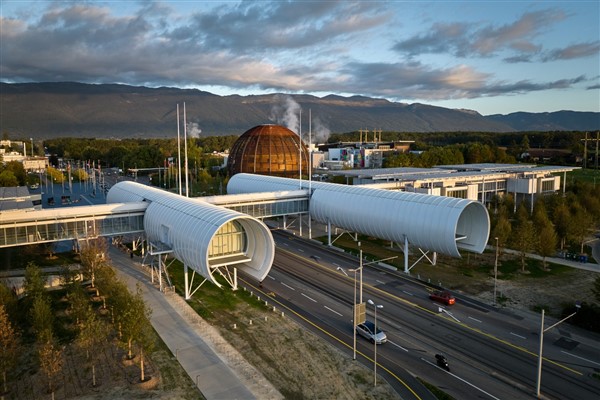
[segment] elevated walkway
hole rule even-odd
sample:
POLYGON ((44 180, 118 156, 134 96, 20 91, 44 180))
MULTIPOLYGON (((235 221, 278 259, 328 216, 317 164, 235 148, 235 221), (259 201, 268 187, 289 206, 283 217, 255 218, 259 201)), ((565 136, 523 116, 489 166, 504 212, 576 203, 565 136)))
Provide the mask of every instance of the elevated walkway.
POLYGON ((25 245, 91 238, 99 236, 114 236, 144 232, 143 217, 149 203, 143 202, 87 206, 67 207, 46 210, 25 212, 5 212, 0 214, 0 248, 25 245))
MULTIPOLYGON (((101 236, 117 236, 144 232, 144 217, 148 202, 132 202, 97 205, 66 207, 33 211, 9 211, 0 213, 0 248, 90 238, 101 236)), ((307 190, 215 196, 196 198, 196 201, 208 203, 236 211, 257 218, 265 218, 308 213, 309 194, 307 190)))
POLYGON ((307 214, 309 210, 309 190, 294 190, 292 191, 266 192, 259 193, 237 194, 233 194, 218 196, 202 197, 197 200, 203 201, 249 215, 256 218, 265 218, 276 217, 295 214, 307 214))

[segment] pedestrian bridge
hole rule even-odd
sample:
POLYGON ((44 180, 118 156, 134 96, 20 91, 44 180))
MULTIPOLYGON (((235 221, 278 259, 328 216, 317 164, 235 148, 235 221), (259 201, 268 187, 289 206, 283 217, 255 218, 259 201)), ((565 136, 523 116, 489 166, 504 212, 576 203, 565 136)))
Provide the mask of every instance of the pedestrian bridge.
MULTIPOLYGON (((37 211, 0 212, 0 248, 72 240, 79 240, 101 236, 118 236, 144 232, 144 215, 150 201, 56 208, 37 211)), ((265 218, 308 213, 308 190, 303 190, 282 192, 215 196, 197 198, 191 200, 212 204, 243 213, 256 218, 265 218)))

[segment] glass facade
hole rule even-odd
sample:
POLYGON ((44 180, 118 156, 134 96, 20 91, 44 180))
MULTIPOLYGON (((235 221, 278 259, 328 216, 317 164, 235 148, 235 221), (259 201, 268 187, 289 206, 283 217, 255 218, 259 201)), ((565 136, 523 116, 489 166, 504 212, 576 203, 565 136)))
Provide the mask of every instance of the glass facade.
POLYGON ((226 208, 246 214, 256 218, 273 217, 291 214, 308 213, 308 199, 297 199, 295 200, 265 202, 258 202, 253 204, 231 205, 224 205, 226 208))
POLYGON ((246 235, 239 222, 235 220, 225 223, 213 237, 210 243, 209 254, 209 259, 213 259, 236 254, 245 254, 247 247, 247 240, 246 235))
POLYGON ((69 240, 100 235, 106 236, 113 235, 119 235, 127 233, 140 232, 144 231, 143 218, 143 214, 121 215, 118 214, 113 216, 91 217, 81 218, 63 219, 59 222, 55 220, 43 221, 30 221, 21 224, 10 226, 0 225, 0 247, 38 243, 51 242, 63 240, 69 240))

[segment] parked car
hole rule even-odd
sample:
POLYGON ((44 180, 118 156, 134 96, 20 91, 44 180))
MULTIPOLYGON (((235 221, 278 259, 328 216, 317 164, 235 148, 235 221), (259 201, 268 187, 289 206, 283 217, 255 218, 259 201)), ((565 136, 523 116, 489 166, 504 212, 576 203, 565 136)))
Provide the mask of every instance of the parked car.
POLYGON ((430 299, 436 301, 449 305, 455 304, 456 300, 455 298, 450 292, 446 291, 433 291, 429 296, 430 299))
POLYGON ((378 344, 382 344, 387 342, 387 336, 378 326, 375 334, 375 327, 374 323, 370 321, 367 321, 363 323, 356 326, 356 332, 360 335, 371 341, 372 343, 376 342, 378 344))

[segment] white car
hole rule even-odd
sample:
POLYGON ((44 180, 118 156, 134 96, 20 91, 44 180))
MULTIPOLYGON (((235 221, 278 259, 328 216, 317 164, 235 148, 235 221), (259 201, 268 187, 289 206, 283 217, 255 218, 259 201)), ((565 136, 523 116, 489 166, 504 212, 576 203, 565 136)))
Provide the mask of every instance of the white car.
POLYGON ((375 334, 375 327, 374 323, 370 321, 367 321, 364 323, 356 326, 356 332, 360 335, 371 341, 373 343, 382 344, 387 342, 387 337, 385 333, 377 326, 377 331, 375 334))

